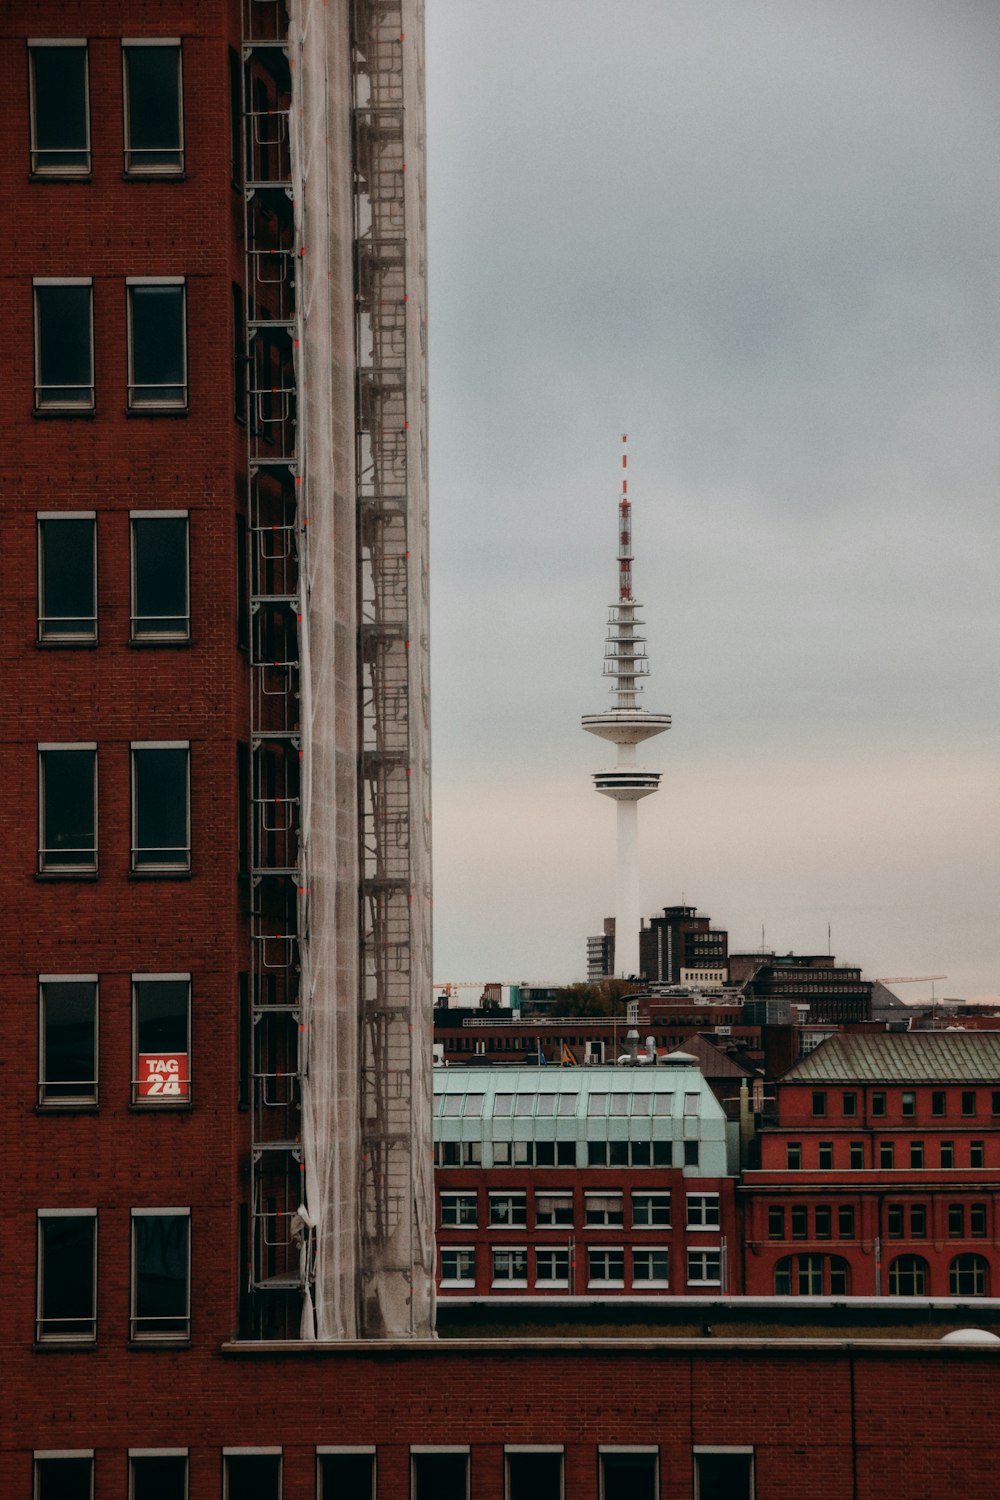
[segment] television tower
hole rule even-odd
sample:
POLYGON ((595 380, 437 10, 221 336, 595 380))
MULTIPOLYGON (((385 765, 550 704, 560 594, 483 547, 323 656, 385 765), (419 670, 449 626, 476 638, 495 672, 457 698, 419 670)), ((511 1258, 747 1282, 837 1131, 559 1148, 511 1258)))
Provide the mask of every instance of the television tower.
POLYGON ((622 481, 618 512, 618 600, 610 606, 603 673, 612 679, 613 708, 603 713, 583 715, 582 728, 618 745, 616 767, 593 773, 595 789, 617 802, 617 844, 615 946, 615 974, 623 978, 639 975, 640 890, 639 885, 637 801, 657 791, 661 773, 641 768, 636 761, 636 745, 670 728, 671 715, 651 712, 637 706, 637 694, 643 690, 637 680, 649 673, 644 637, 635 632, 644 622, 635 613, 640 606, 632 594, 631 508, 627 488, 627 434, 622 437, 622 481))

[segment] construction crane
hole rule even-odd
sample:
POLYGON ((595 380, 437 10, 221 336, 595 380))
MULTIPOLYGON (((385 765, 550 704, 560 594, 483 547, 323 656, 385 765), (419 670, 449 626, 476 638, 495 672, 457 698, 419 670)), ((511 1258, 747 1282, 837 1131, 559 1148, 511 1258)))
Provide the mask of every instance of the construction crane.
POLYGON ((948 976, 939 974, 930 976, 877 976, 875 982, 885 984, 900 983, 933 982, 947 979, 948 976))

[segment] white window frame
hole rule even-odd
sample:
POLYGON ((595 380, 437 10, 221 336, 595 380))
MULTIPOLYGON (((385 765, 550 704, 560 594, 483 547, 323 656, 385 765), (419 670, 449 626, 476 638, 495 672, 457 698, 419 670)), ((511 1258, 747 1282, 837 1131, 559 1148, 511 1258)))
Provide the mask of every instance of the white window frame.
POLYGON ((687 1193, 686 1198, 686 1229, 696 1232, 718 1232, 721 1227, 721 1198, 719 1192, 706 1192, 702 1193, 687 1193), (715 1217, 711 1217, 713 1209, 715 1217))
POLYGON ((669 1284, 670 1248, 665 1245, 644 1245, 631 1247, 632 1261, 632 1288, 647 1287, 658 1289, 668 1288, 669 1284), (667 1262, 667 1275, 663 1277, 657 1277, 651 1276, 643 1278, 639 1277, 636 1269, 639 1257, 649 1257, 659 1254, 665 1255, 667 1262))
POLYGON ((184 1460, 182 1500, 187 1500, 189 1489, 190 1464, 188 1448, 128 1448, 128 1474, 129 1478, 128 1489, 128 1500, 141 1500, 141 1496, 136 1496, 134 1460, 174 1458, 184 1460))
POLYGON ((186 510, 163 509, 159 510, 129 510, 130 578, 130 639, 134 642, 162 643, 188 641, 191 634, 190 512, 186 510), (174 628, 155 631, 140 628, 143 619, 160 617, 140 616, 138 610, 136 558, 136 521, 166 519, 185 521, 184 548, 184 572, 185 612, 183 616, 175 617, 178 622, 174 628))
POLYGON ((622 1228, 624 1224, 624 1193, 619 1190, 599 1191, 584 1191, 584 1223, 587 1228, 622 1228), (611 1199, 618 1206, 612 1206, 611 1199))
MULTIPOLYGON (((96 1207, 36 1209, 36 1293, 35 1338, 37 1343, 91 1345, 96 1342, 98 1321, 98 1215, 96 1207), (92 1317, 78 1320, 91 1326, 89 1330, 80 1334, 46 1333, 43 1326, 43 1310, 44 1268, 42 1220, 57 1218, 70 1218, 89 1219, 93 1222, 92 1317)), ((63 1322, 70 1320, 58 1319, 63 1322)))
POLYGON ((376 1444, 360 1444, 358 1445, 317 1445, 315 1452, 316 1456, 316 1492, 317 1500, 337 1500, 336 1494, 326 1495, 324 1487, 321 1460, 325 1457, 371 1457, 372 1486, 370 1500, 375 1500, 377 1488, 377 1477, 378 1469, 376 1444))
MULTIPOLYGON (((722 1455, 749 1456, 750 1460, 749 1472, 750 1486, 748 1500, 753 1500, 756 1495, 755 1452, 753 1445, 694 1445, 692 1455, 695 1460, 700 1456, 722 1455)), ((701 1500, 699 1467, 696 1460, 693 1465, 694 1500, 701 1500)), ((736 1499, 743 1500, 743 1496, 736 1499)))
POLYGON ((441 1260, 441 1286, 476 1286, 476 1245, 460 1245, 442 1244, 439 1248, 441 1260), (472 1274, 468 1276, 446 1276, 444 1269, 444 1259, 445 1255, 472 1255, 472 1274))
POLYGON ((660 1478, 659 1449, 657 1445, 603 1445, 598 1446, 599 1474, 599 1500, 605 1500, 606 1492, 604 1456, 652 1455, 654 1459, 654 1494, 660 1495, 660 1478))
POLYGON ((192 860, 191 796, 192 792, 191 763, 191 741, 131 741, 130 746, 131 801, 131 840, 130 869, 133 874, 148 875, 180 875, 190 872, 192 860), (136 753, 148 750, 184 750, 187 756, 186 771, 186 846, 176 851, 184 856, 183 860, 152 862, 138 862, 137 857, 142 851, 138 846, 138 810, 136 753))
POLYGON ((502 1287, 528 1287, 528 1248, 525 1244, 517 1246, 491 1247, 491 1285, 502 1287), (498 1257, 512 1257, 516 1255, 524 1256, 524 1276, 498 1276, 498 1257))
POLYGON ((131 1013, 131 1103, 140 1109, 173 1109, 190 1106, 192 1097, 192 974, 188 972, 163 972, 159 973, 133 973, 130 977, 131 1013), (176 1096, 139 1094, 139 1044, 138 985, 147 983, 185 983, 187 987, 186 1029, 187 1033, 187 1094, 176 1096))
POLYGON ((51 878, 74 878, 97 875, 99 865, 98 757, 98 742, 42 742, 37 745, 38 769, 38 873, 51 878), (75 751, 93 752, 93 777, 94 851, 69 851, 89 855, 89 860, 81 860, 75 863, 49 863, 47 857, 53 852, 45 847, 45 785, 44 756, 75 751))
POLYGON ((572 1190, 557 1190, 551 1191, 536 1187, 534 1200, 535 1210, 535 1228, 561 1228, 572 1227, 574 1220, 574 1196, 572 1190), (557 1218, 553 1216, 561 1209, 565 1209, 568 1205, 569 1217, 557 1218), (548 1210, 539 1207, 542 1201, 556 1205, 548 1210), (543 1213, 554 1215, 543 1217, 543 1213))
POLYGON ((696 1249, 688 1248, 687 1253, 687 1286, 722 1286, 722 1246, 703 1246, 696 1249), (718 1260, 718 1273, 715 1277, 705 1274, 705 1264, 707 1257, 714 1255, 718 1260), (701 1269, 700 1274, 692 1276, 692 1268, 696 1262, 700 1263, 701 1269))
POLYGON ((545 1244, 535 1246, 535 1286, 549 1289, 556 1288, 568 1288, 570 1283, 572 1253, 569 1245, 553 1245, 545 1244), (540 1257, 562 1255, 566 1257, 566 1276, 543 1277, 539 1271, 540 1257))
POLYGON ((636 1189, 631 1192, 631 1207, 632 1229, 639 1232, 648 1232, 671 1228, 672 1215, 672 1195, 670 1190, 644 1189, 640 1190, 636 1189), (650 1217, 644 1224, 637 1219, 637 1205, 640 1200, 644 1200, 650 1217), (665 1218, 655 1218, 656 1211, 665 1211, 665 1218))
MULTIPOLYGON (((240 1447, 227 1446, 222 1448, 223 1468, 223 1500, 242 1500, 242 1496, 233 1496, 230 1492, 230 1475, 227 1460, 231 1458, 252 1457, 277 1457, 279 1461, 278 1466, 278 1483, 277 1494, 278 1500, 283 1496, 283 1450, 280 1446, 240 1447)), ((272 1500, 269 1495, 263 1500, 272 1500)))
POLYGON ((39 643, 58 645, 93 644, 98 638, 97 590, 98 580, 98 543, 96 510, 68 510, 59 512, 43 511, 36 513, 37 568, 37 639, 39 643), (46 525, 66 521, 91 521, 93 536, 92 581, 94 611, 91 620, 92 630, 75 632, 60 631, 55 623, 62 619, 83 617, 55 616, 48 614, 44 583, 44 529, 46 525))
POLYGON ((158 1207, 132 1207, 130 1217, 130 1302, 129 1337, 131 1342, 144 1345, 189 1343, 191 1334, 191 1273, 192 1251, 191 1206, 172 1207, 158 1207), (176 1218, 187 1220, 186 1252, 185 1307, 184 1315, 185 1329, 166 1332, 145 1332, 138 1327, 139 1317, 137 1310, 136 1220, 142 1218, 176 1218))
POLYGON ((586 1250, 587 1256, 587 1281, 588 1289, 624 1288, 625 1282, 624 1270, 625 1248, 622 1244, 611 1246, 588 1246, 586 1250), (593 1273, 597 1256, 607 1257, 611 1255, 621 1256, 622 1265, 621 1276, 595 1277, 593 1273))
POLYGON ((38 988, 38 1106, 47 1110, 86 1108, 96 1106, 99 1100, 100 1054, 99 1018, 100 1014, 100 990, 98 974, 38 974, 38 988), (60 984, 92 984, 94 988, 94 1015, 93 1028, 94 1050, 94 1075, 91 1092, 47 1097, 47 1089, 52 1081, 47 1078, 46 1039, 47 986, 60 984))
POLYGON ((559 1500, 565 1500, 565 1446, 561 1444, 504 1444, 504 1500, 511 1500, 509 1457, 522 1457, 534 1455, 558 1455, 560 1460, 559 1469, 559 1500))
POLYGON ((502 1231, 511 1230, 523 1231, 527 1225, 527 1194, 525 1190, 495 1191, 490 1190, 489 1195, 489 1228, 502 1231), (494 1219, 495 1208, 502 1200, 511 1204, 511 1216, 505 1223, 494 1219), (514 1215, 520 1211, 522 1216, 519 1220, 514 1215))
POLYGON ((92 172, 91 104, 89 81, 89 46, 86 38, 47 38, 27 38, 29 81, 29 113, 30 117, 29 160, 31 177, 64 178, 88 178, 92 172), (85 147, 86 159, 84 164, 77 166, 62 164, 46 168, 38 159, 40 152, 37 141, 36 89, 33 52, 46 48, 73 48, 82 49, 85 57, 84 67, 85 147))
POLYGON ((32 281, 33 298, 34 358, 34 410, 47 411, 71 413, 93 411, 96 403, 94 305, 93 277, 34 277, 32 281), (90 374, 89 383, 78 387, 54 386, 43 386, 41 382, 41 348, 40 337, 41 323, 38 293, 40 289, 56 286, 85 286, 89 288, 89 332, 90 374), (89 399, 70 401, 44 398, 45 389, 79 389, 89 392, 89 399))
MULTIPOLYGON (((161 412, 182 412, 188 409, 190 392, 189 383, 187 317, 187 278, 183 276, 167 276, 145 277, 126 277, 127 378, 127 407, 129 411, 150 414, 161 412), (179 286, 181 290, 181 320, 183 375, 178 385, 183 391, 182 397, 173 399, 143 399, 135 394, 138 388, 135 381, 134 366, 133 288, 179 286)), ((158 387, 168 382, 157 382, 158 387)))
POLYGON ((186 166, 184 88, 184 66, 182 37, 155 37, 123 38, 121 44, 123 118, 123 151, 124 173, 128 178, 179 178, 184 176, 186 166), (136 165, 129 160, 132 152, 129 142, 129 119, 130 93, 126 55, 127 49, 169 48, 177 52, 178 100, 178 163, 136 165))
POLYGON ((456 1228, 461 1229, 478 1227, 478 1193, 474 1190, 439 1190, 440 1223, 443 1228, 456 1228), (463 1204, 467 1206, 471 1201, 472 1217, 462 1217, 461 1208, 463 1204), (455 1217, 449 1217, 446 1213, 446 1206, 455 1212, 455 1217))
POLYGON ((40 1500, 41 1488, 39 1481, 39 1464, 49 1461, 70 1460, 89 1460, 90 1467, 89 1484, 90 1500, 94 1499, 94 1449, 34 1450, 32 1455, 33 1465, 33 1486, 32 1493, 35 1500, 40 1500))
POLYGON ((468 1444, 441 1444, 427 1445, 410 1445, 410 1496, 416 1495, 417 1466, 415 1460, 422 1456, 447 1455, 465 1455, 465 1490, 466 1500, 469 1500, 470 1490, 471 1450, 468 1444))

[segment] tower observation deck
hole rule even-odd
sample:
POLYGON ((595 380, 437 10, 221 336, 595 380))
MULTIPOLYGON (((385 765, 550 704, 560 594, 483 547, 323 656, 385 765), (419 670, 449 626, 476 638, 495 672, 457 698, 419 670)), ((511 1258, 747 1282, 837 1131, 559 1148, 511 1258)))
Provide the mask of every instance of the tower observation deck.
POLYGON ((615 973, 624 978, 639 974, 640 896, 639 892, 637 802, 658 790, 661 773, 638 765, 636 746, 670 728, 671 716, 638 707, 637 696, 642 690, 641 679, 649 673, 644 637, 636 632, 644 623, 637 613, 641 606, 632 593, 632 527, 627 475, 627 436, 623 436, 622 485, 618 508, 618 599, 610 605, 603 674, 612 681, 613 706, 604 712, 582 716, 582 728, 618 746, 616 765, 593 773, 595 790, 617 802, 617 825, 615 973))

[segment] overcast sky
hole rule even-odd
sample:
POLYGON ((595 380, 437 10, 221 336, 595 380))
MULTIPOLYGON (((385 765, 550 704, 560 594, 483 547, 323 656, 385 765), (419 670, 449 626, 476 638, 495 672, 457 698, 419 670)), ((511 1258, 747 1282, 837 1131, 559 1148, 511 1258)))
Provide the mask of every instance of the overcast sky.
MULTIPOLYGON (((937 996, 1000 993, 998 499, 1000 472, 1000 7, 995 0, 427 0, 436 980, 583 978, 586 938, 614 908, 614 806, 589 781, 613 750, 580 729, 580 716, 609 704, 601 670, 607 604, 613 599, 620 437, 629 432, 637 597, 643 602, 651 670, 644 703, 675 721, 640 757, 665 776, 639 812, 644 912, 685 900, 728 928, 732 947, 827 952, 874 975, 948 975, 937 996)), ((925 998, 930 985, 909 985, 902 998, 925 998)))

